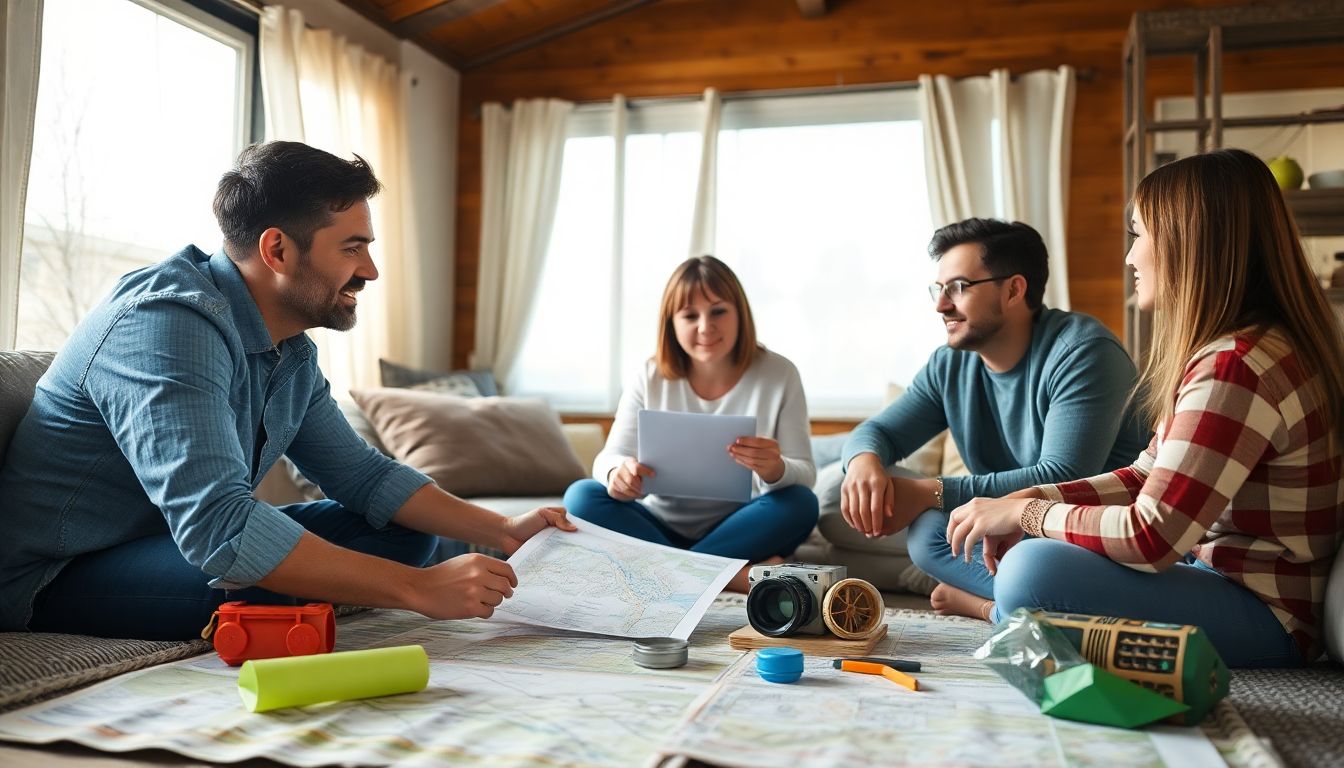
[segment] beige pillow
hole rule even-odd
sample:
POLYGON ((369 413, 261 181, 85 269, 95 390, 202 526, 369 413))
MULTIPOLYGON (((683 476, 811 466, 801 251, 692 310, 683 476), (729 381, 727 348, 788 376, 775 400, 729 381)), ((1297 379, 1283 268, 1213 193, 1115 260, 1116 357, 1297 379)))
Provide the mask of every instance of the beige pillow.
POLYGON ((587 475, 562 432, 559 418, 545 401, 510 397, 464 397, 433 392, 390 388, 352 390, 351 394, 393 456, 432 477, 439 486, 458 496, 552 496, 562 494, 570 483, 587 475))

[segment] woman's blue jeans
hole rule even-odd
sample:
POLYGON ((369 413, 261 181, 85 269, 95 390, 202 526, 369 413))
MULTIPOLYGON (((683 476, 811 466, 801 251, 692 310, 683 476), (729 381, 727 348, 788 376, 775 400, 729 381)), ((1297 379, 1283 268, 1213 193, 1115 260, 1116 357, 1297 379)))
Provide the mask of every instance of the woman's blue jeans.
POLYGON ((997 576, 991 576, 985 566, 979 544, 973 549, 971 563, 952 555, 946 535, 949 514, 931 509, 918 517, 907 531, 908 551, 915 565, 939 581, 996 602, 991 619, 997 623, 1018 607, 1201 626, 1229 667, 1289 667, 1304 664, 1300 649, 1266 604, 1252 592, 1191 557, 1160 573, 1139 572, 1077 545, 1051 539, 1025 538, 1000 560, 997 576))
POLYGON ((818 502, 813 492, 804 486, 794 485, 761 495, 736 510, 698 540, 683 536, 670 528, 638 501, 623 502, 612 498, 602 483, 590 479, 577 481, 568 488, 563 500, 568 514, 622 534, 672 547, 755 562, 774 556, 789 556, 810 534, 818 520, 818 502))
MULTIPOLYGON (((71 633, 110 637, 156 640, 180 640, 197 638, 219 604, 236 600, 272 604, 299 604, 307 600, 273 593, 256 586, 232 591, 209 587, 210 577, 186 561, 169 534, 148 536, 104 550, 78 556, 38 593, 28 627, 30 631, 71 633)), ((278 507, 310 532, 341 547, 419 567, 428 563, 437 545, 437 537, 392 524, 380 530, 372 528, 362 516, 348 511, 335 501, 325 500, 278 507)))

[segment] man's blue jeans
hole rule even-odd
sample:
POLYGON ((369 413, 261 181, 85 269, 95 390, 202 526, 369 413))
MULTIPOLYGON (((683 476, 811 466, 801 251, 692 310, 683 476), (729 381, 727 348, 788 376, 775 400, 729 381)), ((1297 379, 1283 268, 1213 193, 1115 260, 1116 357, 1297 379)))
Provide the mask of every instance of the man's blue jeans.
MULTIPOLYGON (((235 590, 211 589, 208 575, 186 561, 170 535, 166 534, 143 537, 108 549, 75 557, 37 596, 28 628, 32 631, 73 633, 99 636, 156 640, 180 640, 197 638, 220 603, 237 600, 274 604, 299 604, 306 601, 274 593, 258 587, 235 590)), ((348 511, 332 500, 279 506, 280 511, 303 525, 306 530, 338 546, 417 567, 427 564, 437 545, 437 537, 392 524, 381 530, 372 528, 361 516, 348 511)))
POLYGON ((996 577, 987 572, 978 543, 973 550, 970 564, 952 556, 946 533, 949 514, 929 509, 910 525, 907 536, 909 554, 916 565, 939 581, 996 602, 991 619, 997 623, 1018 607, 1195 625, 1202 628, 1229 667, 1289 667, 1303 664, 1302 652, 1266 604, 1251 591, 1190 557, 1160 573, 1139 572, 1077 545, 1051 539, 1025 538, 1001 559, 996 577))
POLYGON ((564 498, 565 507, 570 515, 629 536, 681 549, 757 562, 773 556, 789 556, 810 534, 818 520, 818 501, 810 489, 798 484, 758 496, 722 520, 703 537, 697 540, 688 538, 674 531, 638 501, 623 502, 612 498, 603 484, 592 479, 577 481, 569 487, 564 498))

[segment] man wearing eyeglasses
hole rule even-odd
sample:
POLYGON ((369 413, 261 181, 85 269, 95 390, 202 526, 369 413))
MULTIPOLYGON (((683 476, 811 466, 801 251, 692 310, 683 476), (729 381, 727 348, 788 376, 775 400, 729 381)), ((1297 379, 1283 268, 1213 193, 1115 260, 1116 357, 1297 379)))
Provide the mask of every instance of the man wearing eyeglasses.
POLYGON ((975 497, 997 497, 1034 485, 1090 476, 1131 463, 1150 440, 1128 403, 1136 378, 1136 368, 1116 337, 1093 317, 1044 307, 1042 299, 1048 276, 1047 250, 1040 235, 1027 224, 973 218, 937 229, 928 248, 939 269, 929 293, 947 331, 947 345, 937 350, 900 398, 855 429, 845 444, 842 460, 846 473, 841 492, 841 515, 853 529, 870 537, 887 536, 909 527, 906 546, 914 563, 940 581, 960 568, 960 583, 983 581, 983 597, 992 597, 992 582, 984 568, 952 557, 945 536, 948 512, 975 497), (948 429, 971 475, 927 478, 887 468, 909 455, 944 429, 948 429))

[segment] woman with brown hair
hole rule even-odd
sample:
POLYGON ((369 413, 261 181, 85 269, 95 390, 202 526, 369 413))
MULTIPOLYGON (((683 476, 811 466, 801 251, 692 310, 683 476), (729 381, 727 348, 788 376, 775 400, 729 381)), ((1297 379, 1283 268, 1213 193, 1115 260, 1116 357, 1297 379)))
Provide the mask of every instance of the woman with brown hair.
MULTIPOLYGON (((816 475, 810 447, 808 414, 800 377, 792 362, 758 344, 751 310, 739 280, 728 266, 710 255, 685 260, 672 274, 662 297, 656 355, 643 364, 623 392, 606 445, 594 462, 593 479, 577 481, 565 494, 565 505, 570 514, 627 535, 673 547, 757 562, 780 562, 803 542, 817 523, 818 503, 810 488, 816 475), (753 499, 744 505, 731 502, 645 495, 642 480, 653 472, 635 458, 638 443, 637 412, 642 409, 753 416, 757 423, 757 436, 745 436, 725 448, 735 461, 753 472, 753 499)), ((747 591, 745 568, 728 586, 738 591, 747 591)))
POLYGON ((947 534, 955 555, 983 541, 986 567, 994 577, 994 602, 943 584, 943 610, 996 620, 1021 606, 1202 626, 1229 666, 1291 666, 1316 659, 1322 649, 1322 613, 1327 577, 1344 533, 1344 479, 1340 479, 1344 441, 1344 347, 1335 318, 1303 253, 1296 227, 1272 175, 1261 160, 1241 150, 1220 150, 1179 160, 1154 171, 1137 188, 1132 219, 1134 241, 1126 261, 1135 271, 1137 305, 1155 310, 1154 343, 1135 397, 1156 426, 1153 441, 1131 466, 1084 480, 1029 488, 1001 499, 976 499, 951 513, 947 534))

